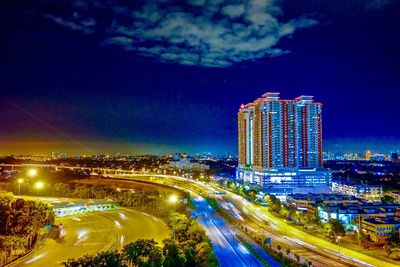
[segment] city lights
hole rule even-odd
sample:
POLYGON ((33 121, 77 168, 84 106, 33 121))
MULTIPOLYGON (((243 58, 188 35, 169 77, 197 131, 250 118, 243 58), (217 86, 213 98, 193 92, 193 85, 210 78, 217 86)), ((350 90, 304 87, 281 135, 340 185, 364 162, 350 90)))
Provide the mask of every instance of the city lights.
POLYGON ((39 192, 41 188, 42 189, 44 187, 44 183, 40 181, 39 181, 35 183, 35 187, 37 191, 37 196, 39 196, 39 192))
POLYGON ((35 169, 30 169, 27 171, 27 175, 30 177, 33 177, 37 175, 37 170, 35 169))
POLYGON ((178 199, 176 195, 172 195, 169 197, 169 201, 174 204, 175 203, 176 203, 178 199))

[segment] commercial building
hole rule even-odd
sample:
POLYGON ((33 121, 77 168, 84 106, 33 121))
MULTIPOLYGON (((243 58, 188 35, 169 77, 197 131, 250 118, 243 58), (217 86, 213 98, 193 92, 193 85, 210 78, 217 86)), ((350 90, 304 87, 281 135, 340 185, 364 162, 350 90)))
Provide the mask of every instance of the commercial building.
POLYGON ((331 174, 321 167, 323 163, 322 140, 322 104, 313 101, 313 96, 301 96, 293 100, 281 100, 277 92, 268 92, 253 102, 240 107, 238 114, 238 139, 239 165, 237 169, 237 179, 261 185, 265 190, 277 193, 308 192, 329 192, 331 184, 331 174))
POLYGON ((383 195, 383 186, 379 185, 357 184, 355 183, 340 181, 334 181, 336 182, 332 182, 332 189, 333 193, 334 193, 353 196, 362 198, 370 200, 376 199, 380 199, 383 195))
POLYGON ((383 154, 375 153, 371 155, 370 158, 371 161, 385 161, 387 160, 387 156, 383 154))
POLYGON ((399 153, 397 152, 391 152, 390 159, 395 162, 399 161, 399 153))
POLYGON ((367 151, 365 157, 365 159, 369 161, 370 159, 371 161, 371 155, 372 155, 371 151, 367 151))
POLYGON ((361 232, 369 238, 372 242, 379 244, 384 244, 387 239, 394 235, 400 238, 399 232, 400 226, 400 217, 394 217, 378 218, 366 218, 361 221, 361 232))
POLYGON ((332 205, 355 205, 362 204, 363 200, 353 196, 334 194, 292 194, 287 196, 286 201, 288 205, 299 210, 307 211, 311 211, 316 210, 319 205, 329 204, 332 205))
POLYGON ((393 197, 395 202, 400 203, 400 191, 393 191, 389 193, 389 196, 393 197))
POLYGON ((392 204, 370 204, 366 203, 361 205, 359 204, 340 205, 334 204, 327 204, 318 206, 318 217, 324 224, 330 219, 338 219, 344 226, 348 230, 359 230, 362 220, 370 218, 384 218, 396 216, 400 216, 400 205, 392 204))
POLYGON ((181 154, 179 158, 171 161, 167 164, 160 166, 161 169, 165 169, 178 170, 183 171, 189 173, 199 172, 199 173, 208 171, 210 169, 209 165, 201 163, 196 162, 192 162, 190 158, 185 154, 181 154))

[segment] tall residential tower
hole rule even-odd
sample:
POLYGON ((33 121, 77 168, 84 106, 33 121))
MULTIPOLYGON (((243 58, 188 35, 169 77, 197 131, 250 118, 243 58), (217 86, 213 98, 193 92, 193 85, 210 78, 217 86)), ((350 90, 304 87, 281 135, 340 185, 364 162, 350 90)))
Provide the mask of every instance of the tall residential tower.
POLYGON ((259 184, 273 191, 285 193, 296 191, 326 191, 331 182, 331 174, 322 168, 322 104, 313 101, 313 96, 301 96, 293 100, 283 100, 279 98, 279 93, 273 92, 268 92, 253 102, 240 107, 238 114, 238 138, 239 164, 236 178, 253 183, 259 184))

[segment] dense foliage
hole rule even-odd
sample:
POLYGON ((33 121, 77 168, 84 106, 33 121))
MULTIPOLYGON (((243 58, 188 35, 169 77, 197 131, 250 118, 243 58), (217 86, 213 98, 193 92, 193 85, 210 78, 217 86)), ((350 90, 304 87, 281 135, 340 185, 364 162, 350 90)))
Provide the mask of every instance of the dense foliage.
POLYGON ((343 225, 339 220, 335 219, 330 219, 324 226, 325 232, 327 237, 331 239, 331 240, 335 240, 339 237, 344 237, 346 234, 346 232, 343 225))
POLYGON ((0 264, 1 266, 10 261, 14 258, 24 254, 33 248, 38 238, 40 229, 47 225, 52 225, 54 222, 54 214, 48 205, 38 201, 26 200, 19 198, 15 198, 10 194, 0 194, 0 264))

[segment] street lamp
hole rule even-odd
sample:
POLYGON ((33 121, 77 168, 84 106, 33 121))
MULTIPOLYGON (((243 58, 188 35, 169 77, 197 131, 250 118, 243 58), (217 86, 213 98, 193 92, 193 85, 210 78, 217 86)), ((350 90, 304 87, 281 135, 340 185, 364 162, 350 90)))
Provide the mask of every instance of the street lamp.
POLYGON ((20 190, 21 192, 21 184, 23 183, 23 179, 21 178, 20 177, 17 181, 18 183, 18 187, 19 191, 18 195, 20 196, 21 195, 20 190))
MULTIPOLYGON (((175 211, 175 204, 178 200, 178 197, 175 195, 171 195, 169 198, 169 203, 170 201, 173 205, 174 213, 175 211)), ((175 230, 174 226, 172 226, 173 234, 173 238, 175 241, 175 230)))
POLYGON ((36 182, 35 186, 37 190, 37 196, 39 196, 39 190, 44 187, 44 183, 39 181, 40 182, 36 182))
POLYGON ((27 173, 29 177, 33 177, 37 175, 37 170, 35 169, 29 169, 27 173))
POLYGON ((169 197, 169 201, 173 204, 174 212, 175 210, 175 204, 178 200, 178 197, 176 195, 172 195, 169 197))
POLYGON ((340 244, 341 236, 337 236, 337 240, 339 249, 339 262, 340 260, 340 244))

